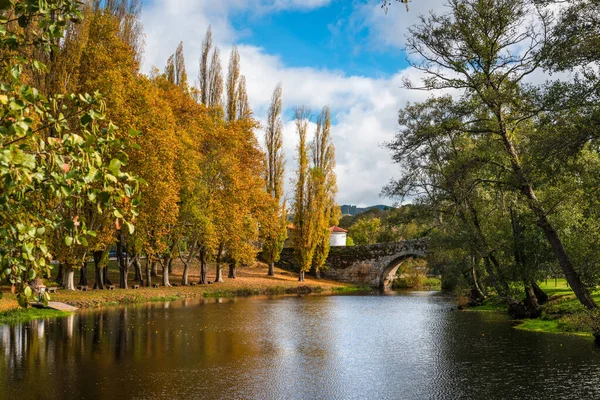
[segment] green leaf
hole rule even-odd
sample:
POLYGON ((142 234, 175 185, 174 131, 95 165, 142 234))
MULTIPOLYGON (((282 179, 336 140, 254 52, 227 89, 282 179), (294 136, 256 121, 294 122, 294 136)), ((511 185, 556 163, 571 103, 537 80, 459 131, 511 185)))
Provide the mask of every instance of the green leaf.
POLYGON ((64 238, 64 242, 66 246, 71 246, 73 242, 73 237, 68 236, 64 238))
POLYGON ((9 106, 11 110, 16 111, 22 110, 25 106, 23 101, 19 100, 15 100, 17 101, 10 101, 10 102, 9 106))
POLYGON ((113 215, 117 218, 123 218, 123 216, 119 210, 115 209, 113 212, 113 215))
POLYGON ((93 121, 92 117, 88 114, 84 114, 80 119, 80 121, 81 125, 85 126, 92 122, 93 121))
POLYGON ((26 297, 27 298, 31 298, 32 296, 32 291, 30 287, 28 286, 24 288, 24 293, 26 297))
POLYGON ((34 269, 30 269, 28 274, 28 278, 30 281, 34 279, 35 279, 36 275, 36 273, 34 269))
POLYGON ((18 298, 17 299, 19 304, 22 308, 27 308, 28 306, 28 300, 26 296, 20 295, 16 297, 18 298))
POLYGON ((125 222, 125 223, 128 229, 129 233, 129 234, 133 234, 135 230, 135 229, 134 225, 126 221, 125 222))
POLYGON ((86 236, 80 236, 78 237, 79 241, 82 245, 87 247, 88 246, 88 242, 86 238, 84 237, 86 236))
POLYGON ((33 63, 34 68, 38 70, 39 71, 44 71, 46 68, 46 66, 42 63, 37 60, 34 60, 33 63))
POLYGON ((122 162, 119 160, 115 158, 113 158, 110 163, 109 168, 109 169, 113 175, 118 176, 121 174, 120 169, 122 165, 122 162))

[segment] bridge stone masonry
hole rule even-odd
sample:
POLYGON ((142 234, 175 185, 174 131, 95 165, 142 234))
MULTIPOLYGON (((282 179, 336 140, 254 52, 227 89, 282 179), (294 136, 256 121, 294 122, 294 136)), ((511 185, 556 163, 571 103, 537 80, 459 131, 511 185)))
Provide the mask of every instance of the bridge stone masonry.
MULTIPOLYGON (((326 270, 322 271, 323 278, 344 282, 366 285, 384 290, 390 288, 396 273, 401 263, 408 258, 423 258, 427 256, 428 246, 428 239, 418 239, 398 242, 346 247, 331 247, 326 263, 326 270)), ((284 249, 279 265, 283 268, 298 270, 294 267, 293 253, 292 249, 284 249)))

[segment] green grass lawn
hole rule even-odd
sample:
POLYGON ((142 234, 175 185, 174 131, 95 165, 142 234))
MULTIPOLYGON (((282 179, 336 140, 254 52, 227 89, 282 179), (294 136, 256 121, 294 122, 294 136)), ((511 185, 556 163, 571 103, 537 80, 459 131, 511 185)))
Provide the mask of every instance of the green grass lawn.
MULTIPOLYGON (((549 295, 549 302, 543 306, 542 316, 536 319, 527 319, 520 321, 516 327, 517 329, 537 332, 562 333, 591 336, 591 318, 577 299, 564 278, 560 279, 549 279, 545 281, 538 282, 540 288, 549 295)), ((472 308, 472 310, 479 311, 506 311, 506 305, 497 296, 492 296, 485 301, 482 305, 472 308)), ((595 301, 600 305, 600 290, 594 288, 590 290, 595 301)))

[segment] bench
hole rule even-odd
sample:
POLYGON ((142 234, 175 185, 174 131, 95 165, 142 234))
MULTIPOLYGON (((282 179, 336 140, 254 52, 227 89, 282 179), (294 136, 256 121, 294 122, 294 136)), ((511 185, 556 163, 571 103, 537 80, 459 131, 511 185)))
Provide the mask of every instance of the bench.
POLYGON ((170 286, 175 287, 177 287, 180 286, 176 283, 174 283, 170 286))
POLYGON ((115 285, 107 285, 107 289, 110 290, 115 290, 115 285))
POLYGON ((58 289, 58 287, 49 287, 48 289, 47 287, 47 292, 50 293, 56 293, 58 289))
POLYGON ((154 289, 155 288, 159 288, 160 285, 158 284, 153 284, 154 289))
POLYGON ((191 282, 190 285, 192 286, 194 286, 198 283, 194 282, 191 282))
POLYGON ((135 284, 137 285, 132 285, 132 289, 139 289, 140 287, 140 285, 135 284))
POLYGON ((77 289, 80 291, 88 291, 88 286, 86 285, 81 285, 76 287, 78 288, 77 289))

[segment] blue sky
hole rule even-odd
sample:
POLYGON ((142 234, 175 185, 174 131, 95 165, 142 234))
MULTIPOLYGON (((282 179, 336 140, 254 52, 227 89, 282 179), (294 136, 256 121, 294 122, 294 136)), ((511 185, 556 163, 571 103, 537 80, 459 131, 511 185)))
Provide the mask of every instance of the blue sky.
MULTIPOLYGON (((397 131, 397 111, 408 102, 424 100, 429 94, 407 90, 402 87, 403 79, 419 79, 422 75, 409 65, 403 52, 406 29, 417 20, 418 15, 441 6, 442 0, 421 0, 412 4, 408 14, 403 6, 397 5, 386 15, 377 0, 152 0, 145 2, 142 17, 146 39, 143 70, 150 72, 153 66, 163 69, 164 63, 180 42, 184 42, 187 72, 192 84, 196 80, 202 40, 208 26, 212 26, 214 44, 221 48, 221 60, 225 71, 232 46, 237 45, 241 58, 241 71, 246 76, 251 107, 258 121, 264 122, 272 92, 278 83, 283 84, 284 116, 284 148, 286 155, 286 189, 291 196, 297 138, 292 118, 294 106, 309 106, 315 115, 326 104, 332 109, 332 134, 336 150, 338 189, 338 203, 365 206, 382 203, 391 204, 392 200, 379 198, 382 187, 398 172, 383 144, 393 139, 397 131)), ((265 133, 259 129, 256 133, 260 142, 265 133)))
POLYGON ((353 19, 354 8, 351 1, 335 0, 326 6, 310 10, 286 10, 271 14, 258 16, 244 12, 238 12, 230 20, 233 26, 244 34, 239 42, 264 48, 267 53, 280 55, 285 64, 290 67, 302 67, 307 65, 317 68, 343 71, 347 74, 374 77, 389 76, 407 65, 405 54, 399 49, 378 46, 371 39, 369 26, 348 26, 353 19))

